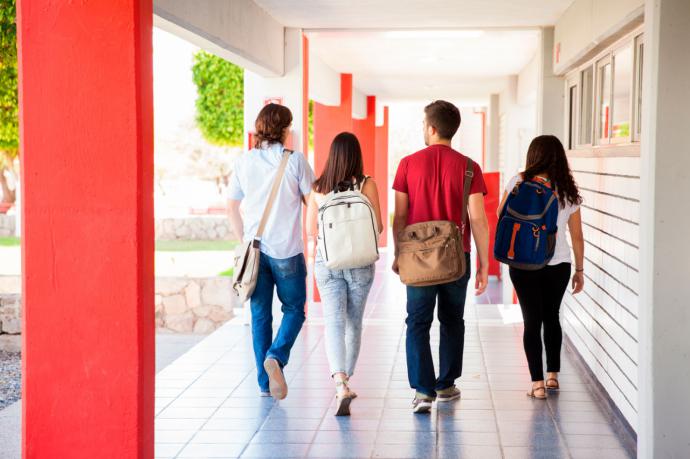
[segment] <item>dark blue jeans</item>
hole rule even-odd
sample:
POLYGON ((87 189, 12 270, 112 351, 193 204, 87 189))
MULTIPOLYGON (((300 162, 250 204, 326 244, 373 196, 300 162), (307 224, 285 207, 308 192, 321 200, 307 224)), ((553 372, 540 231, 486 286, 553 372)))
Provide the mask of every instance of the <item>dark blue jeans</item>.
POLYGON ((464 317, 464 307, 468 282, 470 275, 470 254, 466 253, 466 274, 459 280, 449 283, 425 287, 407 287, 406 351, 409 385, 418 392, 433 398, 436 396, 436 390, 444 389, 454 385, 455 380, 461 376, 465 330, 464 317), (439 378, 436 378, 430 343, 430 330, 434 316, 434 310, 438 298, 438 317, 440 324, 439 362, 440 366, 439 378))
POLYGON ((306 286, 306 266, 303 254, 285 259, 274 259, 261 252, 258 278, 256 288, 251 298, 252 326, 253 344, 258 376, 258 383, 262 391, 269 391, 269 385, 268 376, 263 366, 264 360, 268 357, 276 359, 282 367, 287 365, 291 349, 300 331, 305 320, 306 286), (282 304, 283 317, 275 339, 273 339, 273 322, 272 307, 274 292, 274 286, 277 290, 277 295, 282 304))

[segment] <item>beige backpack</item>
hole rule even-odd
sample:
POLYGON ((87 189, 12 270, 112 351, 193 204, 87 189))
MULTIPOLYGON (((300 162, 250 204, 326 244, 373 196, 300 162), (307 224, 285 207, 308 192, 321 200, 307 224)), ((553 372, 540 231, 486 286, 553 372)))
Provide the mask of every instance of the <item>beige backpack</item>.
POLYGON ((409 286, 428 286, 452 282, 462 277, 466 270, 463 243, 463 236, 470 188, 473 176, 473 161, 467 157, 462 204, 462 217, 463 227, 459 228, 453 221, 437 221, 421 222, 407 226, 398 236, 397 243, 398 251, 397 255, 400 279, 405 284, 409 286))
POLYGON ((292 151, 285 148, 282 159, 274 180, 273 185, 255 236, 252 240, 240 244, 235 250, 233 264, 234 268, 233 275, 233 289, 242 303, 251 297, 256 286, 258 275, 260 256, 260 241, 274 201, 281 183, 283 175, 292 151))

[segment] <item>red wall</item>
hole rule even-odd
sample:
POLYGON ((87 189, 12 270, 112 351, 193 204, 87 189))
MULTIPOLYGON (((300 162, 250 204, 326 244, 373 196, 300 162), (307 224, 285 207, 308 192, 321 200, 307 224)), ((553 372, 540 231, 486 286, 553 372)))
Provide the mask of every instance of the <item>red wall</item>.
POLYGON ((336 106, 329 106, 321 104, 317 102, 314 103, 314 152, 315 172, 317 176, 321 174, 325 165, 328 156, 330 145, 335 136, 340 132, 353 130, 352 113, 352 74, 341 74, 341 90, 340 105, 336 106))
POLYGON ((376 128, 375 124, 376 110, 376 96, 367 96, 367 117, 364 119, 352 119, 352 131, 358 138, 361 146, 363 158, 365 175, 376 176, 375 165, 375 142, 376 128))
POLYGON ((498 222, 497 211, 501 196, 500 189, 500 172, 484 172, 483 175, 488 192, 485 198, 485 209, 489 224, 489 275, 494 275, 500 278, 501 273, 500 264, 493 256, 494 244, 497 224, 498 222))
MULTIPOLYGON (((315 170, 317 177, 322 172, 329 153, 330 145, 334 137, 341 132, 346 131, 353 132, 359 139, 363 155, 365 174, 374 177, 378 185, 384 223, 387 229, 388 221, 387 217, 388 207, 387 203, 388 173, 388 112, 386 107, 385 125, 380 127, 376 127, 376 96, 367 96, 367 117, 361 120, 352 118, 352 74, 341 74, 341 101, 339 106, 328 106, 314 102, 314 156, 315 170)), ((387 240, 385 232, 381 239, 383 247, 387 244, 387 240)))
POLYGON ((63 0, 19 0, 18 5, 18 33, 22 175, 24 195, 23 232, 23 457, 28 458, 153 458, 154 382, 154 270, 152 90, 152 0, 71 1, 63 0))

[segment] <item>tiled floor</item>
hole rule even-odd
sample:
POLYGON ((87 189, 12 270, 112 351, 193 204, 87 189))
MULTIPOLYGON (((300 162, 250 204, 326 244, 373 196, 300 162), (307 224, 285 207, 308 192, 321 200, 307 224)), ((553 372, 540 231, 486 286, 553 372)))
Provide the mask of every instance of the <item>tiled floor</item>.
MULTIPOLYGON (((475 305, 470 294, 465 315, 467 326, 463 376, 459 381, 463 399, 433 408, 431 415, 414 415, 409 407, 413 393, 407 383, 404 347, 404 290, 382 265, 370 298, 360 360, 351 384, 360 396, 353 402, 351 418, 333 417, 333 391, 322 341, 323 327, 318 306, 313 306, 286 370, 290 395, 282 402, 258 397, 249 330, 248 326, 227 324, 157 375, 156 457, 165 458, 246 458, 316 457, 321 458, 483 458, 629 458, 631 441, 602 410, 586 380, 573 365, 572 357, 565 350, 561 381, 563 390, 544 401, 530 399, 524 395, 530 384, 521 345, 521 323, 514 323, 515 310, 494 305, 475 305)), ((437 344, 438 328, 434 327, 432 340, 437 344)))

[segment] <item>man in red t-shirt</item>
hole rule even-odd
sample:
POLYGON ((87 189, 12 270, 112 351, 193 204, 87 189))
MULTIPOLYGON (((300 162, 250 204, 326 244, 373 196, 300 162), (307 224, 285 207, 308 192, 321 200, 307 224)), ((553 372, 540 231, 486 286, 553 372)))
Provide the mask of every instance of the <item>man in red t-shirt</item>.
POLYGON ((463 238, 467 270, 461 279, 449 283, 425 287, 407 287, 406 351, 409 383, 416 393, 413 405, 413 412, 429 412, 433 400, 444 402, 460 398, 460 392, 454 381, 461 376, 465 326, 463 316, 467 286, 470 275, 471 232, 474 236, 479 256, 479 264, 476 276, 476 294, 480 295, 486 289, 488 276, 488 250, 489 240, 488 223, 484 208, 484 196, 487 192, 480 167, 475 163, 468 204, 462 202, 467 157, 451 148, 451 140, 460 126, 460 112, 453 104, 443 101, 436 101, 425 107, 424 138, 427 148, 404 158, 399 165, 393 185, 395 192, 395 214, 393 227, 396 243, 396 258, 392 268, 397 274, 397 237, 407 225, 434 220, 454 221, 460 228, 465 228, 463 238), (440 374, 436 377, 432 357, 429 335, 437 299, 440 325, 440 374), (468 206, 468 222, 461 222, 463 204, 468 206))

